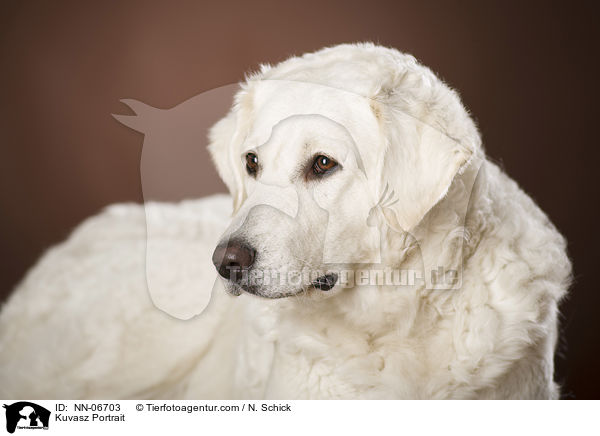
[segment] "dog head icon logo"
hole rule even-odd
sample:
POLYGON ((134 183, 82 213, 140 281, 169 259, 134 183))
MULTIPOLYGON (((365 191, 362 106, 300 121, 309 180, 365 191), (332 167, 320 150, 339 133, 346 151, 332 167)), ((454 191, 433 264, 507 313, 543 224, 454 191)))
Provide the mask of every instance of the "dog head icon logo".
POLYGON ((43 407, 31 402, 22 401, 7 405, 2 405, 6 410, 6 428, 9 433, 14 433, 17 428, 32 429, 47 429, 49 425, 49 421, 51 412, 43 407))

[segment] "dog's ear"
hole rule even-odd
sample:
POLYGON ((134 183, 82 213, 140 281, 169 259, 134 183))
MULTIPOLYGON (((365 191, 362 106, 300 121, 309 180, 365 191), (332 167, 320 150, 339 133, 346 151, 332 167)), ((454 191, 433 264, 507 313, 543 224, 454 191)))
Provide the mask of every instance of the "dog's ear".
POLYGON ((477 129, 460 102, 457 95, 438 80, 433 77, 413 77, 409 79, 404 75, 395 80, 394 87, 385 89, 372 105, 384 133, 385 148, 380 170, 379 192, 383 192, 387 185, 391 191, 390 206, 386 207, 385 219, 392 228, 398 227, 408 232, 418 225, 424 217, 447 193, 455 176, 464 170, 474 155, 480 140, 477 129))
POLYGON ((233 213, 237 211, 243 202, 246 196, 242 179, 242 172, 241 158, 239 154, 239 120, 240 114, 235 106, 228 114, 214 125, 209 132, 209 144, 208 148, 214 163, 221 178, 229 190, 233 198, 233 213))

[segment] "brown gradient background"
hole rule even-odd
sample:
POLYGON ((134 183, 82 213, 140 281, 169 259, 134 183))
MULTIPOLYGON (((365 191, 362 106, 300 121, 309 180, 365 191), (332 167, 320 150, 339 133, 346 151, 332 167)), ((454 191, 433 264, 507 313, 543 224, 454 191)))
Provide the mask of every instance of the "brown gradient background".
MULTIPOLYGON (((290 2, 241 1, 235 2, 35 2, 19 0, 2 2, 0 18, 0 294, 4 298, 47 247, 64 239, 77 223, 112 202, 141 201, 140 169, 141 135, 115 122, 110 113, 129 113, 118 100, 129 96, 161 108, 169 108, 199 93, 238 81, 261 62, 272 62, 337 43, 369 40, 410 52, 459 91, 479 125, 487 151, 537 201, 567 238, 575 269, 575 282, 568 300, 562 305, 564 332, 557 361, 558 378, 564 385, 564 398, 600 398, 600 364, 598 272, 598 161, 597 12, 591 3, 450 1, 402 3, 398 1, 290 2)), ((203 151, 204 161, 198 169, 202 182, 198 188, 202 195, 225 190, 203 151)))

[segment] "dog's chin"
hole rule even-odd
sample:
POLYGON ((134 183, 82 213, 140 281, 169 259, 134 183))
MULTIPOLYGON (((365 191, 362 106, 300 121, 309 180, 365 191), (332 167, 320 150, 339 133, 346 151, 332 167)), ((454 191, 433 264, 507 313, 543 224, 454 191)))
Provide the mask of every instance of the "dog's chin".
POLYGON ((231 282, 227 282, 225 289, 230 295, 239 296, 243 293, 247 293, 259 297, 270 299, 279 299, 302 295, 308 295, 315 292, 323 293, 333 290, 339 279, 337 273, 331 273, 320 277, 307 286, 290 289, 283 291, 279 290, 275 290, 266 286, 254 286, 239 284, 231 282))
POLYGON ((278 291, 262 286, 247 286, 229 282, 225 286, 226 291, 231 295, 235 296, 239 296, 244 293, 267 299, 280 299, 299 295, 306 292, 308 288, 299 288, 294 290, 278 291))

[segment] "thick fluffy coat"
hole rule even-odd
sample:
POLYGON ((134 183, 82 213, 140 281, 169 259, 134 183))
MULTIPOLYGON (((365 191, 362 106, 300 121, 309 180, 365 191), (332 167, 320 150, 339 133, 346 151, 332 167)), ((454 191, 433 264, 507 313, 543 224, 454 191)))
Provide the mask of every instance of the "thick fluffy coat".
MULTIPOLYGON (((190 398, 557 398, 559 391, 553 380, 553 357, 557 334, 557 305, 567 290, 571 270, 563 238, 531 199, 495 165, 486 159, 477 130, 455 93, 409 55, 369 44, 338 46, 262 68, 244 83, 229 114, 212 129, 210 150, 233 199, 233 221, 225 222, 231 213, 229 196, 216 196, 175 205, 116 205, 81 225, 66 242, 50 250, 30 272, 3 309, 0 319, 0 397, 29 398, 165 397, 190 398), (199 249, 202 274, 193 275, 183 268, 177 276, 178 282, 210 294, 216 274, 209 258, 219 239, 242 238, 257 249, 256 268, 281 270, 354 271, 360 268, 417 271, 425 283, 341 285, 325 292, 309 284, 264 284, 236 298, 224 292, 238 293, 237 285, 217 280, 208 309, 192 320, 176 320, 155 308, 147 293, 145 263, 146 227, 144 218, 151 221, 158 239, 170 241, 163 249, 187 243, 199 249), (340 169, 323 180, 310 180, 300 173, 304 162, 320 152, 336 158, 340 169), (459 272, 459 285, 439 289, 427 280, 438 269, 459 272), (259 156, 262 171, 250 178, 242 157, 251 151, 259 156)), ((186 261, 173 254, 164 274, 186 261)))

